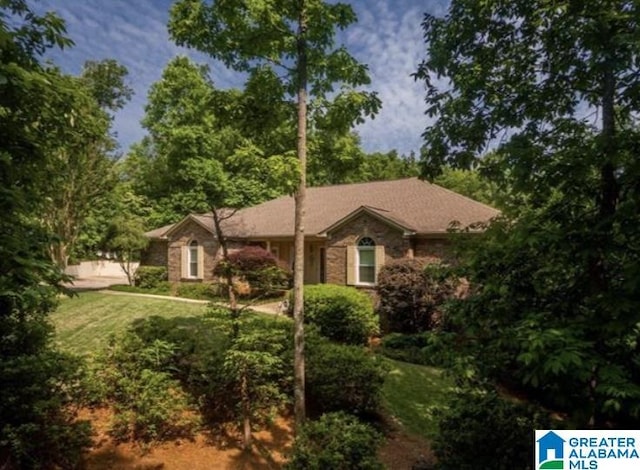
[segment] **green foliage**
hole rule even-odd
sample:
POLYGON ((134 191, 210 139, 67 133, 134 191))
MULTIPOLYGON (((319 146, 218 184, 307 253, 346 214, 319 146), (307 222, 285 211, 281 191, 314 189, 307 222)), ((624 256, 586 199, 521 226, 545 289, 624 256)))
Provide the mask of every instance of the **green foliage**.
POLYGON ((454 284, 451 278, 441 273, 439 267, 429 266, 425 269, 424 264, 414 259, 403 259, 391 261, 384 266, 380 271, 376 288, 379 299, 377 310, 380 316, 382 328, 385 332, 418 333, 440 326, 442 319, 442 305, 454 294, 454 284))
POLYGON ((309 405, 314 412, 319 413, 334 411, 341 411, 362 416, 368 416, 376 413, 380 404, 381 396, 381 391, 386 373, 386 368, 381 359, 360 346, 351 346, 332 343, 322 338, 315 338, 311 335, 307 335, 306 380, 309 405))
POLYGON ((305 321, 318 327, 320 334, 332 340, 348 344, 366 345, 369 338, 379 332, 378 320, 373 310, 373 302, 367 294, 350 287, 327 284, 305 286, 305 297, 304 301, 305 321))
POLYGON ((392 333, 383 337, 380 347, 379 352, 392 359, 401 361, 430 366, 451 368, 459 361, 463 360, 461 348, 456 343, 456 334, 442 331, 430 331, 417 334, 410 334, 392 333))
POLYGON ((128 74, 128 69, 113 59, 106 59, 99 61, 95 61, 89 60, 84 63, 81 75, 81 82, 87 87, 99 106, 105 110, 116 111, 123 108, 133 95, 133 89, 125 83, 125 78, 128 74))
POLYGON ((187 319, 183 318, 167 319, 156 317, 136 322, 132 327, 136 335, 148 348, 158 342, 171 346, 172 354, 160 363, 160 370, 170 371, 172 375, 192 397, 193 402, 197 403, 206 423, 216 423, 241 420, 247 414, 255 424, 271 418, 287 404, 291 386, 290 322, 250 315, 243 316, 237 328, 234 328, 228 309, 221 309, 210 312, 206 319, 200 318, 187 319))
POLYGON ((0 151, 0 238, 0 467, 32 469, 57 466, 64 468, 78 467, 83 451, 88 447, 90 430, 87 423, 78 423, 72 407, 78 364, 76 360, 53 349, 51 341, 51 327, 46 317, 55 308, 64 276, 50 260, 48 249, 54 240, 41 222, 47 206, 44 196, 50 193, 52 177, 58 176, 57 156, 50 152, 51 142, 58 138, 68 124, 62 124, 72 111, 77 96, 57 72, 43 69, 38 63, 40 55, 54 45, 62 47, 72 44, 66 37, 63 20, 53 14, 37 15, 21 0, 8 0, 0 3, 0 151))
POLYGON ((465 390, 454 395, 439 418, 439 430, 432 442, 433 448, 438 460, 438 469, 473 470, 480 468, 489 468, 499 470, 518 469, 532 469, 531 464, 534 460, 534 447, 532 437, 533 430, 550 428, 550 423, 544 412, 533 407, 508 401, 492 391, 465 390))
MULTIPOLYGON (((313 112, 305 115, 305 153, 309 149, 309 171, 313 185, 332 182, 335 176, 358 167, 363 156, 357 136, 351 132, 352 126, 377 113, 380 107, 380 101, 375 92, 359 91, 357 87, 369 84, 367 68, 355 60, 344 47, 335 47, 336 30, 345 28, 357 20, 350 5, 317 0, 296 4, 281 0, 273 2, 254 2, 249 5, 223 4, 201 0, 182 0, 175 3, 170 12, 169 33, 178 44, 193 47, 218 59, 231 69, 247 72, 252 76, 246 88, 253 100, 261 102, 259 106, 245 106, 243 123, 248 123, 256 145, 265 150, 267 155, 288 155, 296 146, 296 123, 292 121, 294 105, 289 98, 297 99, 300 88, 308 89, 313 112), (261 129, 256 137, 254 129, 262 119, 252 119, 253 109, 266 113, 271 138, 267 141, 261 129), (302 42, 300 22, 304 23, 305 34, 302 42), (304 55, 298 47, 303 45, 305 50, 304 55), (277 110, 273 116, 269 116, 272 110, 277 110), (299 82, 304 75, 304 83, 299 82)), ((291 184, 287 189, 292 190, 298 175, 287 172, 291 184)))
POLYGON ((189 408, 187 397, 177 381, 170 377, 171 361, 175 353, 173 344, 157 339, 147 345, 131 331, 117 339, 114 338, 105 352, 98 356, 90 374, 90 379, 93 383, 92 394, 94 400, 113 406, 114 414, 110 432, 117 440, 139 440, 145 442, 161 440, 174 436, 193 433, 196 422, 188 416, 189 408))
POLYGON ((105 239, 105 245, 107 249, 114 253, 120 265, 127 276, 130 285, 134 285, 135 273, 133 262, 140 258, 140 252, 147 247, 149 240, 145 235, 142 225, 139 220, 129 217, 123 216, 119 216, 112 221, 107 232, 105 239))
MULTIPOLYGON (((569 410, 578 427, 587 422, 591 413, 617 420, 639 419, 640 389, 636 380, 639 372, 637 363, 638 316, 628 282, 623 279, 630 265, 611 253, 610 275, 616 273, 605 296, 593 296, 590 291, 589 252, 579 234, 586 234, 588 222, 579 212, 574 216, 563 219, 563 225, 549 218, 550 208, 538 212, 529 211, 515 224, 506 220, 493 225, 482 239, 468 246, 466 275, 475 287, 467 300, 454 303, 448 311, 449 317, 456 327, 465 332, 464 341, 482 376, 524 388, 552 407, 569 410), (598 384, 594 391, 588 385, 593 379, 598 384)), ((553 213, 562 214, 567 204, 558 202, 563 206, 553 208, 553 213)), ((630 255, 629 246, 619 246, 616 250, 624 250, 630 255)))
MULTIPOLYGON (((41 351, 34 351, 29 354, 7 354, 8 348, 4 347, 0 368, 0 446, 3 451, 3 464, 11 468, 35 469, 55 465, 65 468, 75 468, 81 462, 84 452, 91 446, 91 425, 85 421, 78 421, 73 407, 78 405, 79 397, 76 393, 80 377, 80 362, 77 358, 40 346, 41 351)), ((37 340, 43 331, 27 331, 44 326, 30 322, 23 325, 20 333, 37 340)))
POLYGON ((296 438, 291 457, 285 468, 291 470, 317 470, 324 469, 347 470, 356 469, 365 470, 383 469, 382 465, 377 459, 376 452, 381 439, 377 432, 368 425, 359 421, 355 417, 342 413, 329 413, 323 415, 316 421, 307 422, 302 428, 296 438))
POLYGON ((485 176, 478 170, 467 170, 448 167, 443 167, 440 174, 432 181, 441 186, 475 200, 495 207, 501 208, 501 199, 497 189, 497 185, 485 176))
POLYGON ((470 299, 450 312, 474 352, 480 374, 522 388, 544 402, 568 412, 577 427, 610 423, 627 426, 640 418, 640 394, 637 344, 640 303, 637 293, 640 270, 639 188, 640 168, 636 155, 640 137, 636 123, 638 103, 635 97, 640 81, 632 60, 640 51, 639 5, 634 2, 604 3, 588 0, 579 3, 561 2, 550 10, 544 2, 490 0, 479 6, 473 2, 453 1, 445 18, 426 16, 423 24, 429 54, 416 75, 427 82, 427 112, 437 120, 425 133, 424 175, 435 176, 444 164, 462 168, 473 168, 476 156, 492 141, 498 145, 480 169, 508 194, 506 217, 493 224, 482 244, 469 251, 465 274, 476 288, 470 299), (599 110, 594 120, 581 111, 586 107, 599 110))
POLYGON ((158 266, 140 266, 136 272, 134 282, 135 286, 145 289, 154 289, 160 286, 164 282, 168 281, 168 271, 166 267, 158 266))
POLYGON ((176 296, 200 300, 215 300, 221 298, 220 291, 220 287, 218 284, 194 282, 181 282, 174 285, 176 296))

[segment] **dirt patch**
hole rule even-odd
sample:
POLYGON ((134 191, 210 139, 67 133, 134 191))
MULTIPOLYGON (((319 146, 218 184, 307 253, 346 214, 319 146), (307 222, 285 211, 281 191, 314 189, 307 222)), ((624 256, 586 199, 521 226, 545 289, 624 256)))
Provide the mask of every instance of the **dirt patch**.
MULTIPOLYGON (((108 409, 83 410, 79 418, 91 421, 94 431, 93 446, 86 457, 86 470, 203 470, 220 469, 243 470, 273 470, 282 468, 293 441, 292 419, 280 417, 267 429, 254 433, 254 445, 250 452, 242 451, 240 434, 228 430, 217 432, 215 436, 205 432, 199 433, 192 439, 178 439, 146 446, 135 443, 117 443, 108 434, 109 425, 112 415, 108 409)), ((433 462, 432 452, 427 441, 418 437, 409 435, 396 424, 385 424, 386 439, 379 453, 379 457, 387 468, 395 470, 411 469, 417 462, 433 462)))
POLYGON ((86 470, 178 470, 239 469, 263 470, 280 469, 285 461, 285 455, 290 449, 292 438, 291 419, 279 418, 267 429, 254 433, 254 446, 250 452, 242 451, 240 437, 232 433, 224 433, 215 437, 203 432, 190 439, 181 439, 144 446, 134 443, 116 443, 108 434, 108 430, 111 414, 108 410, 101 409, 82 412, 81 419, 91 420, 94 431, 93 446, 86 458, 86 470))
POLYGON ((397 420, 387 415, 382 417, 385 430, 385 441, 379 450, 378 454, 379 458, 386 468, 394 470, 410 470, 414 468, 421 470, 432 468, 435 463, 435 458, 428 441, 418 436, 408 434, 397 420))

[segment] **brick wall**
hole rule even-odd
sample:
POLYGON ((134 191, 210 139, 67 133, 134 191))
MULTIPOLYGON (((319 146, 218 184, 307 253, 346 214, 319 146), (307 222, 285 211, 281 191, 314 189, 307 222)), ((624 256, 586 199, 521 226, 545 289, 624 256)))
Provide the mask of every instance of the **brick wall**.
POLYGON ((213 271, 215 264, 218 249, 218 245, 212 233, 193 221, 189 220, 182 225, 177 231, 173 233, 168 244, 168 274, 170 282, 177 282, 182 280, 182 247, 188 245, 191 241, 195 240, 203 247, 204 277, 203 281, 209 281, 213 280, 213 271))
POLYGON ((452 256, 451 249, 449 240, 436 238, 428 238, 426 239, 418 239, 414 241, 414 257, 422 261, 426 264, 437 262, 442 260, 450 263, 452 256))
POLYGON ((368 214, 362 214, 350 222, 339 227, 330 234, 330 238, 327 243, 326 256, 326 267, 327 283, 340 284, 346 284, 346 247, 356 245, 361 237, 371 237, 377 245, 383 245, 385 249, 385 260, 397 259, 405 256, 409 247, 409 241, 404 239, 402 231, 386 224, 368 214))
POLYGON ((150 266, 167 266, 167 242, 163 240, 152 240, 144 251, 141 255, 141 265, 150 266))

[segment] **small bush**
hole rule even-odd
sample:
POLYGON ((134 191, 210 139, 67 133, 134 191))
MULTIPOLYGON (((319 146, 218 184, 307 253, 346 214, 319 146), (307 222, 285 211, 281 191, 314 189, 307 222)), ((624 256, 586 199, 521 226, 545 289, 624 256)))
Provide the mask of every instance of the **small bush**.
POLYGON ((224 278, 230 273, 233 278, 248 283, 250 287, 250 291, 244 295, 250 296, 269 295, 274 292, 289 288, 291 281, 291 273, 287 266, 283 265, 272 253, 258 246, 247 246, 229 254, 228 260, 218 262, 214 270, 214 274, 224 278))
POLYGON ((306 363, 307 369, 306 374, 307 392, 310 408, 318 413, 334 411, 342 411, 362 416, 376 413, 380 404, 382 387, 387 370, 379 357, 361 347, 337 344, 319 338, 313 339, 313 335, 308 335, 308 342, 306 363))
POLYGON ((504 400, 494 391, 475 391, 467 390, 454 396, 448 408, 441 415, 439 421, 439 430, 433 442, 433 449, 438 459, 440 470, 474 470, 480 468, 489 468, 498 470, 525 469, 531 468, 531 464, 534 460, 532 434, 534 429, 542 429, 549 428, 549 420, 544 414, 530 406, 521 405, 504 400))
POLYGON ((141 440, 146 442, 164 439, 172 436, 192 433, 196 424, 194 419, 189 417, 191 410, 185 393, 179 383, 171 377, 170 372, 174 367, 176 351, 175 345, 159 339, 146 343, 131 330, 119 338, 112 340, 107 350, 97 357, 92 372, 92 382, 101 383, 100 387, 93 386, 93 392, 102 399, 103 403, 112 405, 115 411, 115 415, 111 424, 111 434, 118 440, 141 440))
POLYGON ((322 416, 319 420, 307 422, 302 428, 296 439, 293 449, 292 456, 285 468, 289 470, 322 470, 326 469, 341 470, 375 470, 384 468, 377 459, 376 452, 381 439, 379 435, 368 425, 358 421, 355 417, 340 413, 330 413, 322 416))
MULTIPOLYGON (((367 294, 351 287, 325 284, 305 286, 304 305, 305 321, 318 327, 320 334, 331 340, 347 344, 365 345, 371 337, 379 332, 378 320, 373 309, 373 302, 367 294)), ((290 293, 290 305, 293 305, 292 297, 294 292, 290 293)))
POLYGON ((81 362, 79 358, 48 348, 33 355, 5 356, 0 357, 0 468, 17 469, 65 468, 79 468, 84 453, 91 445, 91 426, 89 422, 77 420, 75 411, 81 402, 76 394, 81 373, 81 362))
POLYGON ((190 282, 176 283, 176 296, 200 300, 215 300, 220 298, 218 284, 190 282))
POLYGON ((166 267, 154 266, 140 266, 137 270, 134 277, 134 286, 146 289, 156 289, 160 284, 168 281, 168 271, 166 267))
POLYGON ((452 296, 454 291, 454 284, 451 279, 439 272, 439 267, 430 265, 426 268, 416 259, 402 259, 390 262, 381 269, 378 278, 377 291, 379 299, 378 310, 383 332, 388 333, 394 332, 410 334, 419 333, 440 325, 442 321, 440 308, 442 304, 452 296))

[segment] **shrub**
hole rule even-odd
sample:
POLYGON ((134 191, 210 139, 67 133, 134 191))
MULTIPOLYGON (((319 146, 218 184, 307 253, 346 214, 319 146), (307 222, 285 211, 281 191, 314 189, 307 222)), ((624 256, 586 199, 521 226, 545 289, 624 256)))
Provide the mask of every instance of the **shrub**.
POLYGON ((134 282, 134 286, 146 289, 154 289, 159 287, 163 283, 168 281, 168 272, 166 267, 154 266, 140 266, 135 273, 134 282))
POLYGON ((426 331, 441 323, 441 316, 440 307, 454 292, 453 282, 447 276, 440 273, 438 266, 430 265, 424 268, 422 263, 414 259, 402 259, 393 261, 383 266, 378 276, 377 292, 379 299, 378 310, 383 331, 387 333, 395 332, 412 334, 426 331))
MULTIPOLYGON (((79 402, 78 398, 75 394, 80 370, 80 362, 77 358, 54 350, 50 347, 30 355, 8 356, 0 356, 0 468, 17 469, 66 468, 77 468, 80 464, 83 454, 91 445, 91 427, 88 421, 78 421, 74 411, 79 402)), ((25 322, 31 327, 36 325, 25 322)))
POLYGON ((494 391, 465 390, 453 397, 449 406, 441 415, 439 421, 439 430, 433 442, 433 449, 438 459, 440 470, 474 470, 480 468, 503 470, 518 468, 523 469, 531 468, 533 460, 532 430, 549 428, 549 421, 545 415, 531 406, 521 405, 504 400, 494 391))
POLYGON ((219 285, 217 284, 192 282, 184 282, 176 284, 176 296, 200 300, 215 300, 219 298, 219 285))
POLYGON ((313 338, 313 335, 308 335, 306 383, 310 408, 317 413, 321 413, 333 411, 342 411, 362 416, 376 413, 380 404, 382 387, 386 373, 386 368, 379 357, 361 347, 337 344, 328 341, 322 338, 313 338))
POLYGON ((189 417, 190 409, 186 395, 179 383, 171 377, 169 372, 174 368, 175 344, 158 339, 148 344, 130 330, 117 339, 112 339, 107 350, 97 357, 92 374, 93 381, 101 383, 101 387, 94 387, 94 391, 100 391, 103 401, 113 406, 115 413, 111 426, 111 434, 118 440, 137 440, 150 441, 159 440, 173 436, 192 433, 196 421, 189 417))
POLYGON ((246 246, 230 253, 227 260, 218 262, 214 270, 215 275, 225 278, 229 272, 233 278, 247 282, 251 288, 249 295, 268 295, 276 291, 289 288, 291 280, 291 271, 284 265, 270 252, 258 246, 246 246))
MULTIPOLYGON (((347 344, 357 344, 362 345, 366 344, 371 336, 379 332, 378 320, 373 309, 372 301, 367 294, 351 287, 326 284, 305 286, 304 305, 305 321, 318 327, 319 333, 331 340, 347 344)), ((289 305, 293 304, 291 291, 289 305)))
POLYGON ((322 470, 326 469, 343 470, 375 470, 384 468, 377 459, 376 450, 382 438, 367 424, 359 422, 357 418, 341 413, 330 413, 324 415, 318 420, 305 423, 295 441, 291 458, 285 468, 289 470, 322 470))
POLYGON ((289 320, 247 314, 240 317, 235 328, 228 309, 220 306, 211 306, 207 318, 179 318, 167 319, 155 317, 134 322, 132 330, 147 349, 158 342, 172 345, 172 351, 166 362, 161 356, 156 361, 161 370, 170 371, 173 378, 179 380, 182 386, 198 404, 206 422, 238 421, 243 412, 249 412, 253 422, 260 422, 285 405, 292 394, 292 344, 289 320))

